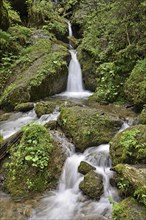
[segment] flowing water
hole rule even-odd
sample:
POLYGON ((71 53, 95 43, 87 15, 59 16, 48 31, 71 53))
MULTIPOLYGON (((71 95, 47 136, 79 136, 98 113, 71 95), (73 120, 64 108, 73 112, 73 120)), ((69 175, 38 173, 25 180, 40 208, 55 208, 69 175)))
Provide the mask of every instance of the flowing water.
POLYGON ((34 110, 34 109, 26 113, 20 113, 22 112, 14 113, 13 113, 7 121, 4 121, 0 122, 1 134, 3 137, 5 139, 9 137, 14 134, 22 128, 20 127, 22 127, 30 123, 31 122, 36 122, 36 123, 44 125, 46 123, 51 120, 57 120, 57 118, 59 115, 59 110, 56 106, 56 108, 52 114, 49 114, 43 115, 38 119, 34 110))
MULTIPOLYGON (((113 178, 113 171, 111 171, 111 161, 109 157, 109 144, 105 144, 98 146, 94 146, 88 149, 83 153, 76 153, 75 150, 74 145, 67 140, 64 135, 60 135, 56 130, 53 135, 60 141, 67 154, 67 158, 64 165, 57 189, 44 195, 42 200, 39 202, 38 207, 34 212, 32 217, 28 220, 79 220, 86 219, 107 220, 111 219, 112 207, 109 201, 110 196, 114 201, 118 201, 119 197, 117 191, 110 183, 110 179, 113 178), (87 199, 86 195, 83 195, 79 188, 79 184, 84 179, 83 175, 78 172, 78 167, 81 161, 85 161, 92 165, 96 168, 95 172, 101 174, 103 178, 104 192, 99 201, 95 201, 87 199)), ((32 121, 34 121, 40 124, 44 124, 50 120, 57 120, 59 113, 58 109, 56 109, 52 114, 44 115, 39 119, 37 117, 34 110, 27 113, 15 113, 10 117, 8 121, 2 122, 1 121, 0 126, 2 127, 1 134, 6 138, 18 131, 23 126, 27 124, 32 121)), ((76 51, 71 49, 70 51, 72 59, 71 59, 69 67, 69 73, 67 87, 67 91, 61 95, 65 96, 69 96, 78 98, 81 97, 88 97, 91 93, 84 90, 83 85, 81 68, 78 60, 76 51)), ((71 24, 69 22, 69 35, 72 36, 71 24)), ((129 125, 124 124, 119 132, 123 130, 129 125)))
MULTIPOLYGON (((77 51, 73 49, 73 48, 70 41, 69 40, 69 44, 70 50, 69 51, 71 55, 71 60, 69 64, 68 73, 67 88, 65 92, 58 95, 68 97, 82 98, 89 97, 92 93, 84 89, 82 77, 82 72, 80 64, 77 58, 77 51)), ((69 36, 72 37, 73 35, 71 25, 71 24, 68 20, 68 24, 69 36)))

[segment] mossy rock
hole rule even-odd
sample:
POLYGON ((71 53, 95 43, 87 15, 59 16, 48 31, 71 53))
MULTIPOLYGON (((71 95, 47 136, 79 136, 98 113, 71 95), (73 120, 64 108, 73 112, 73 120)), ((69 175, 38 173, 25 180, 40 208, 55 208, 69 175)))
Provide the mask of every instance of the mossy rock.
POLYGON ((146 59, 139 61, 135 67, 134 68, 126 82, 124 88, 125 93, 130 101, 134 103, 135 105, 140 106, 141 106, 146 103, 146 59))
POLYGON ((63 165, 61 149, 59 149, 49 133, 43 125, 32 124, 23 128, 23 135, 19 144, 15 146, 11 147, 10 154, 10 161, 7 165, 5 176, 6 176, 4 184, 4 189, 9 192, 15 198, 19 198, 28 197, 37 192, 42 192, 48 187, 53 188, 56 184, 58 182, 59 176, 61 173, 60 167, 64 166, 63 165), (58 169, 56 162, 60 164, 58 169), (60 159, 58 155, 61 155, 60 159))
POLYGON ((44 125, 45 127, 50 129, 51 130, 55 130, 57 128, 57 124, 56 120, 51 120, 44 125))
POLYGON ((79 172, 84 175, 91 171, 92 170, 96 170, 96 168, 88 163, 84 161, 81 161, 81 162, 78 168, 78 172, 79 172))
POLYGON ((143 108, 143 109, 138 118, 138 122, 141 124, 146 124, 146 108, 143 108))
POLYGON ((122 219, 129 220, 145 220, 146 215, 146 211, 145 207, 137 202, 134 198, 130 197, 127 198, 123 200, 119 203, 115 203, 113 206, 113 210, 112 219, 115 220, 124 220, 122 219))
POLYGON ((67 81, 67 75, 68 71, 67 66, 67 59, 69 54, 66 48, 60 44, 55 43, 50 40, 49 36, 44 34, 44 37, 39 38, 35 41, 33 45, 30 46, 23 50, 18 60, 12 65, 10 69, 12 77, 10 78, 11 84, 5 88, 4 92, 0 99, 0 103, 3 109, 9 110, 13 110, 16 105, 27 102, 31 102, 36 101, 41 99, 61 92, 65 90, 67 81))
POLYGON ((32 103, 22 103, 20 104, 15 107, 15 111, 27 112, 28 111, 32 110, 34 108, 34 104, 32 103))
POLYGON ((101 175, 94 172, 95 171, 91 171, 85 175, 84 178, 84 179, 79 185, 80 190, 90 198, 95 200, 99 200, 101 195, 102 195, 103 191, 103 180, 101 175))
POLYGON ((54 111, 56 107, 59 103, 58 101, 43 101, 36 103, 35 107, 35 111, 38 117, 40 117, 45 114, 50 114, 54 111))
POLYGON ((118 164, 118 165, 114 167, 117 174, 116 182, 118 187, 119 188, 121 193, 125 196, 129 195, 135 197, 138 201, 142 203, 146 206, 146 166, 144 165, 134 165, 122 164, 118 164))
POLYGON ((115 135, 115 137, 111 140, 110 145, 110 153, 113 165, 116 165, 120 163, 126 163, 130 164, 145 163, 146 165, 146 126, 144 125, 137 125, 128 128, 122 132, 115 135))
POLYGON ((58 123, 66 134, 67 135, 72 138, 74 145, 75 143, 76 150, 83 152, 86 148, 96 145, 105 144, 103 143, 108 143, 113 136, 114 136, 121 126, 122 125, 122 121, 109 115, 105 114, 106 115, 101 115, 96 109, 85 107, 74 106, 72 107, 66 107, 62 108, 60 116, 58 120, 58 123))

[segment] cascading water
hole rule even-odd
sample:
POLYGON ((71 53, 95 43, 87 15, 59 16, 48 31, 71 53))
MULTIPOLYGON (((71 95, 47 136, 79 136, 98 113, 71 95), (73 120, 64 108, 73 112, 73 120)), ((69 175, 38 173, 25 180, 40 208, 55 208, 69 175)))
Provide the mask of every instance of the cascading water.
MULTIPOLYGON (((68 74, 67 88, 66 92, 60 94, 61 96, 74 97, 76 98, 87 97, 91 95, 91 92, 84 90, 83 86, 82 73, 81 67, 79 62, 77 58, 77 51, 73 49, 73 48, 70 41, 69 40, 69 44, 70 50, 69 51, 71 55, 71 60, 69 65, 68 74)), ((68 20, 68 24, 69 36, 71 37, 73 36, 71 24, 68 20)))
POLYGON ((29 220, 41 220, 39 219, 48 220, 67 220, 71 219, 74 220, 78 219, 82 220, 87 219, 97 219, 101 217, 101 219, 109 220, 111 216, 112 210, 112 206, 109 201, 110 195, 115 201, 120 200, 116 189, 110 185, 110 179, 113 175, 113 172, 110 170, 111 162, 109 158, 109 144, 105 144, 97 147, 93 147, 86 150, 83 154, 79 154, 75 153, 74 148, 70 148, 70 153, 65 163, 59 183, 58 189, 52 192, 49 192, 41 202, 41 207, 39 210, 35 211, 33 217, 29 220), (78 171, 78 167, 81 161, 86 161, 97 168, 95 172, 99 173, 103 176, 104 188, 104 192, 99 201, 95 201, 89 200, 83 195, 79 189, 79 183, 83 180, 83 176, 78 171))
POLYGON ((78 60, 77 59, 77 52, 74 50, 70 50, 71 56, 72 58, 69 65, 69 72, 67 86, 67 92, 82 93, 84 92, 82 78, 82 74, 80 64, 78 60))

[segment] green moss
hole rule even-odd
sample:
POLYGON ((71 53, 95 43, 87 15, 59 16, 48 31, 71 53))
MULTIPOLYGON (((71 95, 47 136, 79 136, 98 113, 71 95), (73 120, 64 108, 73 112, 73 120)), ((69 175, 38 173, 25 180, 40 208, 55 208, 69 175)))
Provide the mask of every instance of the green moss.
POLYGON ((138 118, 140 124, 146 124, 146 107, 144 107, 138 118))
POLYGON ((145 220, 146 212, 145 207, 144 207, 137 202, 134 198, 129 197, 125 199, 119 203, 114 203, 113 206, 113 210, 112 219, 115 220, 124 220, 122 219, 129 220, 139 220, 137 219, 145 220))
POLYGON ((67 79, 67 65, 66 60, 68 56, 68 51, 64 46, 51 42, 48 35, 38 40, 31 46, 23 50, 21 55, 19 59, 10 67, 11 75, 15 76, 15 80, 11 84, 11 85, 6 88, 3 94, 0 99, 1 106, 8 110, 13 109, 16 105, 24 102, 33 101, 52 95, 56 93, 60 93, 61 91, 65 90, 66 85, 65 83, 67 79), (56 82, 56 76, 59 79, 56 82), (23 91, 24 95, 20 92, 23 91))
POLYGON ((110 154, 112 159, 113 165, 115 165, 119 163, 128 163, 130 164, 145 163, 146 153, 146 126, 142 125, 138 125, 126 129, 126 130, 120 133, 119 133, 111 140, 110 145, 110 154))
POLYGON ((125 84, 125 92, 129 100, 135 104, 136 105, 141 106, 146 103, 146 59, 139 61, 135 67, 134 68, 132 72, 127 80, 125 84))
POLYGON ((4 140, 3 141, 3 137, 4 136, 0 135, 0 149, 1 147, 1 146, 4 140))
POLYGON ((84 176, 84 180, 80 183, 79 188, 88 196, 92 199, 99 200, 101 195, 103 192, 103 185, 102 176, 98 174, 93 171, 91 171, 84 176))
POLYGON ((10 192, 12 196, 17 197, 25 197, 29 195, 29 193, 43 190, 47 187, 50 174, 48 169, 49 163, 51 163, 50 159, 53 148, 53 142, 51 137, 47 131, 42 125, 33 125, 27 126, 23 128, 23 135, 20 144, 11 149, 10 154, 10 162, 8 165, 7 170, 8 172, 6 177, 5 184, 6 189, 10 192))
POLYGON ((91 98, 91 99, 95 100, 99 102, 107 101, 108 102, 113 102, 120 98, 123 94, 122 93, 122 89, 124 81, 124 80, 123 76, 118 74, 116 65, 113 63, 105 63, 100 65, 96 72, 97 87, 96 91, 91 98))
POLYGON ((58 123, 62 128, 66 134, 72 138, 77 150, 83 151, 88 147, 101 144, 103 143, 107 143, 111 138, 117 131, 121 126, 121 121, 117 119, 113 118, 108 115, 100 115, 100 113, 95 109, 87 108, 76 106, 74 107, 68 107, 62 108, 58 123))
POLYGON ((96 168, 84 161, 81 161, 81 162, 78 168, 78 172, 82 173, 84 175, 91 171, 92 170, 96 170, 96 168))

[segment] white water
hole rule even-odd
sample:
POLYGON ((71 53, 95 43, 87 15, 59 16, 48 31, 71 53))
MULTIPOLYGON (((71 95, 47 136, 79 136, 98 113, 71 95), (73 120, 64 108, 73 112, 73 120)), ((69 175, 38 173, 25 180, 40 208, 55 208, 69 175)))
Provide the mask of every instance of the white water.
POLYGON ((39 124, 43 124, 43 125, 47 122, 51 120, 57 120, 58 115, 59 117, 59 112, 57 108, 56 108, 52 114, 49 114, 43 115, 38 119, 34 110, 28 111, 30 112, 24 113, 19 112, 17 113, 13 113, 7 121, 4 121, 0 122, 1 134, 3 137, 5 139, 9 137, 14 134, 22 128, 20 127, 22 127, 33 121, 39 124))
POLYGON ((33 216, 30 220, 60 220, 93 219, 93 218, 97 219, 102 216, 102 219, 110 219, 111 214, 112 210, 112 206, 109 201, 109 195, 116 201, 120 200, 116 189, 111 186, 109 180, 113 176, 113 172, 110 170, 111 162, 109 158, 109 144, 104 144, 106 145, 101 145, 97 147, 93 147, 88 149, 82 154, 78 154, 74 152, 74 148, 70 149, 70 155, 67 159, 65 163, 63 171, 59 182, 58 189, 54 191, 47 194, 41 201, 40 209, 36 210, 33 216), (77 170, 80 162, 84 160, 96 167, 96 171, 95 172, 99 173, 103 176, 104 188, 104 192, 99 201, 95 201, 89 200, 83 195, 79 189, 79 183, 83 180, 83 176, 77 170))
MULTIPOLYGON (((67 88, 65 92, 58 95, 61 95, 59 96, 71 97, 78 98, 89 97, 92 93, 86 90, 84 90, 82 76, 82 72, 80 64, 77 58, 77 51, 73 49, 71 44, 69 40, 70 51, 69 49, 69 51, 71 55, 71 60, 69 64, 68 73, 67 88)), ((70 37, 73 36, 71 25, 71 24, 68 20, 68 25, 69 35, 70 37)))

